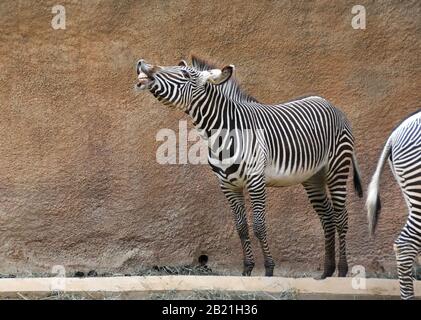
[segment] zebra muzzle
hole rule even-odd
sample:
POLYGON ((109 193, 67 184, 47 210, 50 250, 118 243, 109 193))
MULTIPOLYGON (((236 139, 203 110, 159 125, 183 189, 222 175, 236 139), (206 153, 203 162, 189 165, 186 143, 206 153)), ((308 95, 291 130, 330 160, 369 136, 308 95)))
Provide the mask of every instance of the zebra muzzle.
POLYGON ((144 85, 148 84, 151 79, 144 73, 142 71, 140 74, 139 72, 138 79, 138 86, 143 85, 144 85))
POLYGON ((136 87, 141 90, 147 88, 149 84, 153 81, 153 74, 156 68, 148 64, 143 60, 139 60, 137 64, 138 83, 137 83, 136 87))
POLYGON ((136 89, 142 90, 147 88, 151 80, 147 75, 141 72, 140 72, 138 76, 138 83, 136 85, 136 89))

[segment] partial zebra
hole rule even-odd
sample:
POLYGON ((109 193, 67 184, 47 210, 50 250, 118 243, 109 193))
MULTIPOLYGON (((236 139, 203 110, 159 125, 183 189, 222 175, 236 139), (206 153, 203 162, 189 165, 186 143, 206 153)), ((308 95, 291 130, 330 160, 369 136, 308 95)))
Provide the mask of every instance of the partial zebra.
POLYGON ((147 89, 163 104, 182 110, 190 116, 196 128, 209 143, 209 163, 219 180, 221 188, 231 207, 236 227, 242 244, 244 263, 243 275, 250 275, 255 264, 250 241, 245 207, 244 194, 245 189, 249 192, 253 213, 253 230, 260 243, 264 255, 265 275, 272 276, 275 264, 268 245, 265 218, 266 186, 279 187, 303 184, 314 210, 318 213, 324 231, 325 243, 325 253, 324 270, 321 278, 331 277, 336 268, 335 257, 335 233, 339 236, 339 253, 338 272, 339 276, 346 276, 348 269, 346 253, 346 235, 348 227, 348 217, 345 203, 347 194, 347 180, 350 166, 353 165, 355 187, 361 198, 362 190, 354 150, 354 140, 349 123, 344 114, 325 99, 317 96, 311 96, 276 105, 263 104, 244 92, 233 78, 234 66, 230 65, 220 69, 197 57, 192 57, 192 67, 183 61, 177 66, 164 67, 150 65, 141 60, 137 64, 138 80, 137 89, 147 89))
POLYGON ((404 299, 410 299, 414 297, 412 268, 415 259, 421 249, 421 110, 406 119, 393 131, 388 139, 382 152, 375 171, 368 189, 368 194, 366 204, 368 215, 369 231, 373 236, 381 207, 379 192, 379 188, 380 176, 386 160, 389 160, 389 164, 393 174, 401 189, 408 207, 409 215, 406 223, 394 244, 394 248, 396 255, 401 297, 404 299))

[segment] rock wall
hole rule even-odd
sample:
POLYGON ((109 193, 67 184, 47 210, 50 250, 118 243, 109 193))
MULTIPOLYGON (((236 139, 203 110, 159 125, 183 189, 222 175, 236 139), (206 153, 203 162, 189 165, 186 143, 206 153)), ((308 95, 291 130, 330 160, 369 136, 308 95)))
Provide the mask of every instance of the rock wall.
MULTIPOLYGON (((148 94, 135 95, 133 88, 136 79, 134 64, 140 58, 163 65, 173 65, 193 52, 208 57, 221 64, 236 64, 238 80, 249 93, 268 103, 280 102, 309 93, 321 94, 345 112, 353 125, 364 186, 368 183, 385 140, 396 123, 421 105, 421 20, 421 3, 417 1, 359 1, 367 10, 366 30, 354 30, 351 25, 353 1, 125 1, 59 1, 66 8, 66 30, 54 30, 51 25, 53 7, 58 1, 20 1, 0 2, 0 273, 48 272, 54 264, 64 265, 67 270, 96 270, 131 272, 142 266, 193 264, 200 254, 207 254, 211 265, 234 271, 241 267, 241 249, 228 206, 218 187, 217 180, 206 165, 159 165, 155 158, 160 142, 154 138, 161 128, 177 129, 185 114, 163 107, 148 94)), ((268 204, 269 242, 280 272, 315 271, 321 268, 323 257, 323 235, 318 218, 311 208, 301 186, 270 190, 268 204)), ((386 168, 381 187, 384 206, 376 239, 369 241, 363 202, 351 192, 348 201, 349 218, 348 249, 350 265, 360 264, 377 271, 394 270, 392 243, 405 221, 406 209, 398 187, 386 168)), ((258 267, 262 268, 260 249, 253 239, 258 267)))

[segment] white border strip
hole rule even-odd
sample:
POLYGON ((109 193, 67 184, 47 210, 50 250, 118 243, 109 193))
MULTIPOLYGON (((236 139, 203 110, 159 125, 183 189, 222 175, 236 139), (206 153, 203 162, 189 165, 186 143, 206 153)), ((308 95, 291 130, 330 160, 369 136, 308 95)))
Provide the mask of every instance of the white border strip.
MULTIPOLYGON (((15 296, 19 293, 24 294, 46 294, 56 291, 68 293, 93 293, 97 292, 112 293, 147 293, 167 291, 183 291, 210 290, 259 292, 278 293, 288 290, 295 290, 300 294, 322 294, 376 296, 399 296, 399 285, 397 280, 391 279, 365 279, 365 289, 353 289, 352 284, 353 278, 330 278, 323 280, 317 280, 310 278, 257 277, 211 276, 133 276, 127 277, 67 278, 6 278, 0 279, 0 297, 15 296)), ((421 296, 421 281, 415 281, 415 296, 421 296)))

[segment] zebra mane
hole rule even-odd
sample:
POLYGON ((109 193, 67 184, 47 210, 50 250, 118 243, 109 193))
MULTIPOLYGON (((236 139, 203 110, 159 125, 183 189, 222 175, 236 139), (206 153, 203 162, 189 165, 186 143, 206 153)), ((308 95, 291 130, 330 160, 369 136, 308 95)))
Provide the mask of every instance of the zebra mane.
MULTIPOLYGON (((231 99, 235 101, 242 102, 259 102, 254 97, 248 94, 242 89, 237 81, 233 75, 229 80, 222 84, 220 86, 224 95, 231 99)), ((204 59, 197 57, 196 55, 192 55, 191 59, 192 61, 192 66, 196 69, 200 71, 204 71, 219 68, 215 64, 204 59)))

